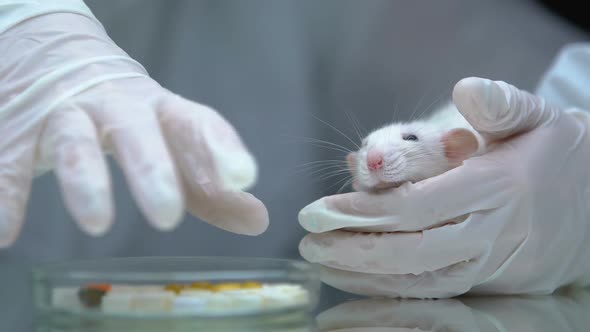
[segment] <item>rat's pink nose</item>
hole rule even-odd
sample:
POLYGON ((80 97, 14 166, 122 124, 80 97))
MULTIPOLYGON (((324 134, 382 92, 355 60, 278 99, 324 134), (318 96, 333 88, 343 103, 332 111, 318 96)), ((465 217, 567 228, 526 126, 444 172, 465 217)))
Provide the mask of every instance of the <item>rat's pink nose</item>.
POLYGON ((369 169, 370 170, 374 171, 375 170, 381 169, 383 165, 383 155, 381 152, 374 150, 369 150, 367 156, 367 165, 369 169))

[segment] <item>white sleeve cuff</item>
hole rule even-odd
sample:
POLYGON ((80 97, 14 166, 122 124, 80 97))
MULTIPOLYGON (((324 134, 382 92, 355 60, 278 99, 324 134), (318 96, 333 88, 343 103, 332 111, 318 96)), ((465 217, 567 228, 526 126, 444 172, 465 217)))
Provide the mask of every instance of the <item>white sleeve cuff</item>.
POLYGON ((551 104, 564 108, 575 107, 590 110, 590 43, 573 43, 562 48, 553 62, 540 80, 535 93, 544 98, 551 104))
POLYGON ((67 12, 79 14, 86 16, 94 20, 98 21, 87 6, 82 0, 0 0, 0 34, 1 34, 12 27, 25 20, 33 17, 50 13, 63 12, 67 12))

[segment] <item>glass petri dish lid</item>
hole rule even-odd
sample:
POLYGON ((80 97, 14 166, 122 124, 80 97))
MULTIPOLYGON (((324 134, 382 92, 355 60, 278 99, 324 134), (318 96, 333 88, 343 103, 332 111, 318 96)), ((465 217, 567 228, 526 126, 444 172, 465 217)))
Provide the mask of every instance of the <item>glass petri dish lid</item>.
POLYGON ((38 321, 45 326, 78 328, 82 326, 107 324, 114 331, 118 325, 124 331, 130 327, 159 329, 158 324, 185 326, 193 331, 208 330, 212 331, 235 330, 238 325, 242 331, 292 331, 281 327, 294 327, 293 331, 304 331, 312 319, 311 315, 319 300, 320 286, 319 272, 315 266, 304 261, 266 258, 228 257, 136 257, 130 258, 110 258, 45 264, 33 268, 34 300, 38 321))

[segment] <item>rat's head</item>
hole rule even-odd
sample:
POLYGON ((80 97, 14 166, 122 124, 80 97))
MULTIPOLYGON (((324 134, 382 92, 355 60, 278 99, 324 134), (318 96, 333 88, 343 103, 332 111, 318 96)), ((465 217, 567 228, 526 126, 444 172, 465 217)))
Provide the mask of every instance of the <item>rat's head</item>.
POLYGON ((376 130, 363 139, 362 145, 358 151, 350 153, 347 157, 349 168, 353 176, 353 187, 360 191, 368 191, 396 187, 405 182, 416 182, 442 173, 461 164, 464 160, 478 150, 478 140, 471 131, 461 128, 446 130, 425 122, 414 122, 406 124, 392 124, 376 130))

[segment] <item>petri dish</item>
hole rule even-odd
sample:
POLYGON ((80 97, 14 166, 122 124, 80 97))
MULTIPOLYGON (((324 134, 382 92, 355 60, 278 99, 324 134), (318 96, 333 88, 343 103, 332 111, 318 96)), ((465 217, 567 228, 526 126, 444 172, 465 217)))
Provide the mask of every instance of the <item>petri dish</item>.
POLYGON ((64 262, 39 265, 33 269, 33 290, 37 324, 51 331, 74 331, 89 330, 104 331, 258 331, 313 331, 313 310, 318 304, 321 284, 316 266, 304 261, 282 259, 235 257, 135 257, 131 258, 111 258, 64 262))

